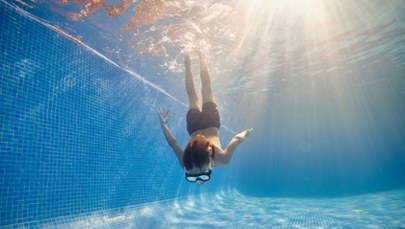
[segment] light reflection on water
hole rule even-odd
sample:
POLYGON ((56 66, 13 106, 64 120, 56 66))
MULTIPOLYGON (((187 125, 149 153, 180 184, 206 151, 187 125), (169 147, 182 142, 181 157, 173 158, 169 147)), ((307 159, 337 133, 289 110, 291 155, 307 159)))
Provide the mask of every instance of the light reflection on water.
POLYGON ((402 205, 405 194, 403 190, 349 197, 326 199, 273 198, 258 198, 245 196, 233 190, 184 198, 151 203, 119 209, 99 212, 82 217, 61 219, 59 224, 41 225, 45 228, 150 228, 396 228, 405 227, 405 221, 401 216, 405 215, 405 210, 402 205))
MULTIPOLYGON (((286 78, 305 77, 316 72, 346 74, 350 69, 364 67, 362 60, 384 55, 392 56, 392 62, 403 66, 403 37, 404 21, 402 1, 352 1, 344 0, 336 1, 302 0, 297 1, 257 0, 250 1, 246 0, 232 1, 228 0, 186 1, 179 0, 167 1, 156 0, 140 1, 123 0, 113 2, 102 0, 76 1, 72 0, 49 1, 39 4, 29 0, 20 0, 16 4, 21 7, 31 5, 25 9, 41 17, 74 36, 120 65, 138 71, 145 69, 162 72, 183 73, 183 64, 179 52, 201 50, 207 54, 210 68, 213 75, 221 75, 221 79, 214 79, 220 88, 231 87, 236 84, 242 89, 247 88, 251 92, 269 89, 269 84, 276 80, 274 74, 284 74, 286 78), (40 13, 44 8, 50 8, 48 14, 40 13), (54 21, 57 15, 66 21, 54 21)), ((150 75, 142 75, 153 82, 159 82, 150 75)))
MULTIPOLYGON (((272 96, 292 96, 296 91, 311 94, 316 98, 325 97, 324 82, 331 82, 337 94, 345 94, 353 89, 348 86, 375 80, 374 72, 381 79, 394 76, 405 68, 404 43, 405 17, 403 13, 405 9, 401 0, 386 1, 356 1, 342 0, 336 1, 302 0, 297 1, 259 0, 248 1, 212 0, 202 1, 196 0, 184 1, 180 0, 166 1, 157 0, 139 1, 122 0, 113 2, 104 0, 75 1, 71 0, 49 1, 40 4, 29 0, 21 0, 13 4, 43 19, 75 38, 82 45, 87 45, 113 63, 130 72, 134 75, 179 101, 186 103, 183 85, 184 71, 182 52, 200 50, 206 54, 213 83, 213 89, 218 100, 220 112, 227 116, 223 109, 231 114, 237 112, 240 105, 249 106, 249 101, 255 100, 255 106, 263 108, 256 113, 264 113, 269 109, 266 103, 272 96), (353 76, 361 76, 362 82, 356 81, 353 76), (242 97, 242 101, 233 99, 242 97)), ((195 72, 198 72, 198 65, 193 65, 195 72)))

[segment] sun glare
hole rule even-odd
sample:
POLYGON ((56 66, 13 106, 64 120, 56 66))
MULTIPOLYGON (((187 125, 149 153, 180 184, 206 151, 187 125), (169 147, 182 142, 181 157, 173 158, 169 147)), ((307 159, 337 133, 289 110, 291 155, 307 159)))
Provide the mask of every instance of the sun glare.
POLYGON ((279 4, 287 8, 290 8, 303 10, 315 7, 320 4, 323 3, 319 0, 284 0, 282 1, 277 1, 278 3, 279 4))
POLYGON ((326 12, 325 7, 325 3, 321 0, 281 0, 283 1, 275 0, 241 0, 240 4, 241 8, 244 8, 246 13, 250 15, 254 18, 258 16, 264 17, 264 16, 271 20, 275 18, 278 20, 284 20, 288 23, 289 22, 293 23, 296 21, 300 21, 305 20, 306 23, 315 24, 321 23, 325 20, 326 12))
POLYGON ((317 9, 323 4, 321 0, 281 0, 283 1, 275 0, 241 0, 240 4, 241 4, 247 9, 251 11, 255 11, 255 13, 271 13, 275 10, 280 10, 287 11, 291 13, 298 13, 303 11, 308 10, 312 12, 317 9))

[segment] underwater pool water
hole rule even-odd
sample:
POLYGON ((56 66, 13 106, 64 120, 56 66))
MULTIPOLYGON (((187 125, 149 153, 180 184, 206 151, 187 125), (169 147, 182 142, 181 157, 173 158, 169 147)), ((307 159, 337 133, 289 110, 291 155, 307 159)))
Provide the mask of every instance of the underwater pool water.
POLYGON ((402 116, 405 111, 405 9, 401 1, 349 1, 319 2, 311 8, 309 1, 293 5, 271 1, 240 1, 238 5, 230 1, 136 1, 44 1, 0 1, 0 228, 11 228, 404 228, 405 121, 402 116), (160 129, 157 109, 164 106, 170 110, 171 118, 169 125, 178 141, 184 146, 188 139, 185 117, 188 101, 183 86, 183 51, 192 52, 195 80, 199 82, 195 51, 202 47, 206 55, 221 118, 221 139, 223 146, 239 131, 253 127, 252 135, 237 149, 229 165, 215 168, 211 181, 204 185, 188 184, 160 129))
POLYGON ((338 198, 317 199, 313 198, 275 198, 265 197, 261 198, 245 196, 236 191, 231 191, 214 193, 157 202, 123 209, 97 212, 76 218, 62 218, 49 224, 40 225, 45 228, 172 228, 401 228, 405 226, 403 202, 405 191, 395 191, 338 198))

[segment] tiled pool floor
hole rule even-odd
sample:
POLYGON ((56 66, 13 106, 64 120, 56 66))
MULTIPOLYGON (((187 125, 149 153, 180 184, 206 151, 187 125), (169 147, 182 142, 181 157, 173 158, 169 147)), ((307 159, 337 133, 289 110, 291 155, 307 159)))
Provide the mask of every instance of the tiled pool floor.
POLYGON ((405 228, 405 190, 396 191, 339 198, 323 199, 278 198, 262 198, 245 196, 235 191, 222 192, 159 202, 100 212, 74 218, 64 218, 56 219, 41 226, 47 228, 405 228))

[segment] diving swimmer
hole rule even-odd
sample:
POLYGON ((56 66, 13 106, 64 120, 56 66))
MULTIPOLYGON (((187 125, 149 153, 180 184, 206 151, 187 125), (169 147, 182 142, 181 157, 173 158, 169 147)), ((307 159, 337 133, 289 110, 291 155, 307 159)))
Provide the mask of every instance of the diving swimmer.
POLYGON ((219 137, 220 131, 220 117, 211 88, 211 82, 210 77, 205 60, 201 53, 198 53, 200 64, 200 76, 202 84, 202 108, 200 109, 200 102, 194 87, 194 82, 191 67, 191 58, 187 53, 184 58, 185 64, 185 86, 189 101, 189 109, 187 113, 187 128, 190 138, 184 150, 179 145, 167 125, 169 121, 168 110, 163 108, 158 109, 158 114, 160 118, 161 127, 163 131, 166 140, 177 156, 180 166, 184 169, 186 180, 190 182, 196 182, 200 184, 210 181, 212 170, 215 166, 228 164, 232 157, 234 151, 241 142, 252 132, 252 128, 243 131, 234 136, 228 144, 225 149, 222 149, 219 137))

